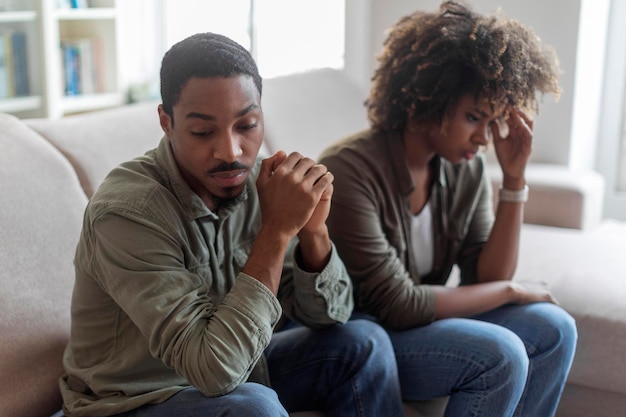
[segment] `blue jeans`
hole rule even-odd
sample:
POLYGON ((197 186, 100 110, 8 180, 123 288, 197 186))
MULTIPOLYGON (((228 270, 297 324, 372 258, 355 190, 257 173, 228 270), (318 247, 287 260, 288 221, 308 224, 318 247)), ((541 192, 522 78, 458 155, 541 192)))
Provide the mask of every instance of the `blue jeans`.
POLYGON ((352 320, 344 325, 338 325, 327 329, 314 331, 300 326, 276 333, 266 351, 272 386, 289 412, 312 410, 324 411, 326 417, 359 417, 404 416, 396 361, 393 352, 393 347, 386 332, 378 325, 366 320, 352 320))
MULTIPOLYGON (((577 332, 573 318, 558 306, 548 303, 534 303, 526 305, 508 305, 468 319, 457 318, 440 320, 426 326, 403 331, 388 331, 395 349, 403 398, 408 401, 450 396, 445 416, 551 417, 555 414, 566 379, 573 360, 577 338, 577 332)), ((353 317, 364 317, 357 314, 353 317)))
POLYGON ((195 388, 187 388, 174 395, 162 403, 145 405, 134 410, 116 415, 111 417, 231 417, 247 416, 268 417, 272 416, 281 417, 288 417, 288 414, 281 405, 275 392, 264 385, 250 382, 243 384, 227 395, 218 397, 207 397, 195 388))
POLYGON ((276 333, 265 352, 273 388, 254 383, 245 383, 227 395, 213 398, 207 397, 194 388, 185 389, 161 404, 149 404, 116 417, 128 417, 286 417, 287 413, 306 410, 322 410, 327 417, 388 417, 403 416, 397 365, 393 353, 393 348, 387 334, 380 326, 367 320, 352 320, 344 325, 336 325, 326 329, 314 330, 300 326, 294 326, 276 333))

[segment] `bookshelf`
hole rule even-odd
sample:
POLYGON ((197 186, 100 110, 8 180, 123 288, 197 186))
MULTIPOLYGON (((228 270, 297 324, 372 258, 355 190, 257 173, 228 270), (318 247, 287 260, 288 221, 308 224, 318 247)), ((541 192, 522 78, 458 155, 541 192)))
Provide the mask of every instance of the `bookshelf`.
MULTIPOLYGON (((4 34, 11 37, 20 32, 25 39, 22 53, 25 57, 27 69, 22 71, 16 69, 15 57, 4 58, 0 55, 0 64, 4 63, 12 73, 3 81, 9 85, 3 89, 2 67, 0 65, 0 111, 23 117, 39 117, 58 118, 69 114, 85 112, 123 104, 126 100, 119 70, 118 18, 115 0, 0 0, 0 43, 4 34)), ((12 48, 11 53, 19 55, 18 48, 12 48)))
POLYGON ((36 10, 16 7, 18 3, 22 6, 22 2, 14 2, 16 6, 11 7, 13 3, 8 4, 0 3, 0 111, 10 113, 29 113, 38 114, 43 104, 41 78, 35 69, 40 66, 41 58, 37 52, 40 48, 38 32, 39 16, 36 10), (24 60, 28 63, 27 69, 15 64, 15 56, 19 56, 23 64, 24 60), (17 35, 22 36, 26 43, 18 46, 15 42, 17 35), (9 55, 9 50, 16 52, 9 55), (21 87, 17 88, 18 83, 21 87))

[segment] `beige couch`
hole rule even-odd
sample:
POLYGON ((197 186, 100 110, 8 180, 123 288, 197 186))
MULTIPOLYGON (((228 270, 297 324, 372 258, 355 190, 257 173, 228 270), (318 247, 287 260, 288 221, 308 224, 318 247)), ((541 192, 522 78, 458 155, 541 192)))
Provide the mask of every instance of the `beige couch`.
MULTIPOLYGON (((140 154, 157 144, 162 133, 158 125, 156 103, 146 103, 54 120, 21 120, 0 113, 0 221, 2 233, 0 257, 0 392, 0 417, 48 417, 61 407, 56 381, 61 373, 61 357, 69 332, 69 309, 73 280, 72 260, 86 202, 108 171, 117 164, 140 154)), ((623 255, 626 248, 626 223, 601 219, 602 179, 594 172, 571 172, 561 167, 536 165, 529 168, 530 200, 526 207, 526 219, 537 224, 524 225, 517 278, 548 281, 562 304, 577 320, 579 332, 578 351, 559 411, 558 417, 611 417, 622 415, 626 409, 626 263, 623 255)), ((266 81, 263 100, 266 117, 266 149, 300 150, 313 157, 331 141, 365 125, 361 93, 338 72, 320 71, 312 74, 266 81)), ((424 411, 424 405, 410 405, 406 414, 414 416, 441 415, 440 411, 424 411)), ((493 173, 497 184, 497 169, 493 173)))

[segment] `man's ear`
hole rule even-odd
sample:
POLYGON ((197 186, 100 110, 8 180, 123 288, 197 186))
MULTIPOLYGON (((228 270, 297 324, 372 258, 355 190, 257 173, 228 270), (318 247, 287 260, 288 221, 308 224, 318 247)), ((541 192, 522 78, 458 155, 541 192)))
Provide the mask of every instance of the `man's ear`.
POLYGON ((172 119, 169 114, 165 111, 162 104, 159 104, 158 109, 159 119, 161 127, 164 132, 168 137, 170 136, 170 132, 172 128, 172 119))

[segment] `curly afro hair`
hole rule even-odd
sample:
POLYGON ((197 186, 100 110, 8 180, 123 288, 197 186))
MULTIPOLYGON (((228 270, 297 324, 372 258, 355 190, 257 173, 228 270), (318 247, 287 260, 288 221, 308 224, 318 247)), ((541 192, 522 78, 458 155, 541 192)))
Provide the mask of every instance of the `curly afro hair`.
POLYGON ((419 123, 433 121, 444 125, 449 111, 454 107, 460 97, 470 93, 497 106, 513 106, 538 113, 537 93, 553 93, 557 100, 561 90, 557 81, 560 71, 558 59, 553 49, 542 44, 539 38, 528 28, 516 21, 505 17, 500 11, 492 15, 482 15, 474 12, 466 5, 453 1, 444 1, 436 13, 418 12, 404 16, 390 29, 381 54, 378 58, 379 65, 373 76, 370 94, 366 102, 370 123, 373 129, 384 130, 404 130, 409 119, 419 123))

